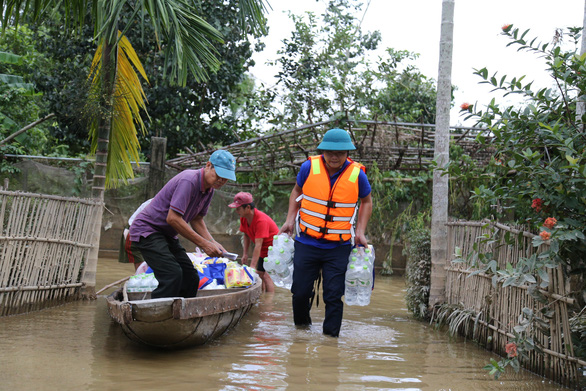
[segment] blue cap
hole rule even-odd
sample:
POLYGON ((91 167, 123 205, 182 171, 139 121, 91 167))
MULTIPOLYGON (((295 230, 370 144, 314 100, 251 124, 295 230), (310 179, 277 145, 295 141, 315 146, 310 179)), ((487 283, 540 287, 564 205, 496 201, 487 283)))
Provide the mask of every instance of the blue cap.
POLYGON ((209 160, 215 168, 216 174, 222 178, 228 179, 234 181, 236 180, 235 171, 235 164, 236 160, 231 153, 225 150, 217 150, 212 153, 209 160))
POLYGON ((356 148, 353 144, 349 135, 347 131, 338 128, 334 128, 326 132, 321 142, 317 148, 318 150, 335 151, 344 151, 355 150, 356 148))

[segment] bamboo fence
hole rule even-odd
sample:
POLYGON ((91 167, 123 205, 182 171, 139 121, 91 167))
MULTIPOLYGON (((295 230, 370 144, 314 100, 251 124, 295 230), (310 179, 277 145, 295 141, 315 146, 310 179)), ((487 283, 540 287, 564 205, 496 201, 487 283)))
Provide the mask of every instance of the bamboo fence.
MULTIPOLYGON (((503 287, 501 283, 493 284, 493 276, 483 273, 471 275, 474 271, 480 269, 467 263, 455 263, 449 262, 447 266, 446 289, 446 303, 457 306, 475 315, 470 320, 476 327, 466 327, 458 329, 464 336, 475 340, 501 356, 506 357, 505 346, 514 336, 513 329, 519 322, 519 318, 524 308, 529 308, 536 314, 546 307, 553 312, 551 317, 542 317, 547 327, 531 327, 528 332, 541 352, 537 350, 530 351, 528 360, 521 360, 521 365, 531 371, 565 385, 570 386, 578 384, 579 366, 586 366, 586 362, 573 357, 573 351, 568 312, 568 305, 573 305, 573 299, 568 297, 568 291, 561 266, 548 271, 549 285, 546 290, 539 290, 547 298, 545 303, 540 302, 528 293, 528 285, 503 287)), ((474 248, 476 242, 478 252, 492 254, 491 259, 496 260, 500 269, 505 269, 508 263, 515 268, 519 260, 547 250, 548 243, 535 248, 531 242, 536 235, 491 221, 473 222, 459 221, 448 223, 448 255, 455 259, 456 248, 460 248, 463 259, 476 252, 474 248)))
MULTIPOLYGON (((368 168, 376 162, 380 170, 399 170, 412 171, 427 170, 434 157, 434 147, 435 125, 409 123, 366 121, 347 122, 346 128, 349 132, 357 149, 351 153, 351 157, 368 168)), ((316 149, 320 142, 323 134, 334 125, 333 121, 324 121, 227 145, 224 149, 230 151, 237 160, 236 172, 249 173, 257 171, 280 172, 282 177, 295 176, 300 166, 308 157, 317 153, 316 149)), ((462 127, 452 127, 450 130, 452 143, 460 145, 468 155, 477 161, 486 162, 492 154, 491 150, 482 147, 476 140, 476 136, 486 130, 480 128, 462 127)), ((165 162, 168 166, 180 170, 203 167, 213 149, 199 152, 186 154, 165 162)), ((282 182, 287 186, 292 182, 282 182)))
POLYGON ((96 217, 102 211, 103 203, 97 200, 26 193, 0 190, 0 316, 12 315, 40 309, 77 299, 82 285, 80 281, 83 268, 87 261, 91 249, 98 245, 91 242, 96 217))

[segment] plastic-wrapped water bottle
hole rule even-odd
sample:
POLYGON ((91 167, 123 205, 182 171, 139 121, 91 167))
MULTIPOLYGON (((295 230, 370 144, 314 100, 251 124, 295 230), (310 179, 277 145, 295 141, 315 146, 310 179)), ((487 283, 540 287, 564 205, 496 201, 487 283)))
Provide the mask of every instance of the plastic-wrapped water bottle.
POLYGON ((291 252, 284 248, 280 248, 278 252, 276 260, 279 260, 281 263, 288 264, 292 263, 293 259, 291 252))
POLYGON ((130 277, 126 285, 126 288, 127 292, 137 292, 140 282, 140 276, 138 275, 134 275, 130 277))
POLYGON ((283 247, 284 248, 291 253, 295 252, 294 251, 294 240, 288 236, 289 235, 283 233, 282 235, 281 233, 282 238, 281 240, 283 247))
POLYGON ((280 278, 275 269, 276 264, 274 260, 268 257, 265 257, 263 261, 263 265, 265 270, 270 276, 276 286, 281 287, 283 286, 283 283, 280 278))
POLYGON ((289 289, 291 288, 292 280, 291 270, 290 269, 286 262, 282 262, 281 260, 277 260, 276 262, 275 260, 275 270, 278 276, 282 282, 284 288, 289 289))
POLYGON ((370 245, 366 248, 364 248, 364 256, 365 260, 368 260, 368 263, 373 266, 374 266, 375 255, 374 254, 374 249, 372 245, 370 245))
POLYGON ((361 306, 365 306, 369 304, 372 290, 372 272, 367 265, 363 265, 359 272, 358 276, 357 299, 357 304, 361 306))
POLYGON ((350 264, 346 272, 345 279, 345 289, 344 300, 347 305, 357 305, 358 285, 358 271, 355 266, 356 265, 350 264))
POLYGON ((276 272, 281 278, 288 275, 289 273, 289 269, 287 263, 282 261, 278 259, 278 260, 275 261, 275 270, 276 272))
POLYGON ((140 280, 137 292, 148 292, 148 290, 150 286, 149 276, 146 274, 142 274, 140 280))
POLYGON ((151 292, 158 287, 158 281, 155 276, 154 273, 147 273, 146 276, 146 282, 145 284, 146 292, 151 292))
POLYGON ((273 260, 274 261, 277 256, 278 250, 278 248, 274 246, 269 246, 268 248, 267 257, 273 260))

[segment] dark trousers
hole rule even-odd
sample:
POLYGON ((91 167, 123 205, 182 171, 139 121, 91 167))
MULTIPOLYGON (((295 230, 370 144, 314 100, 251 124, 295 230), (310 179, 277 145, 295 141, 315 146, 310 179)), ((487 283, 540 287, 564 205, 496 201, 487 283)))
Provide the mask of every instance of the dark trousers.
POLYGON ((345 245, 330 249, 323 249, 295 242, 293 283, 291 290, 293 294, 293 309, 294 321, 296 325, 311 325, 310 311, 311 307, 311 300, 314 294, 314 284, 321 271, 323 288, 323 300, 325 304, 325 316, 322 333, 336 337, 339 335, 343 314, 343 303, 341 298, 344 293, 345 283, 345 274, 351 249, 351 245, 345 245))
POLYGON ((192 263, 185 250, 181 245, 178 240, 159 233, 155 233, 146 237, 141 237, 139 242, 134 242, 140 251, 148 265, 151 267, 159 284, 157 288, 151 294, 151 298, 176 297, 196 297, 199 284, 199 275, 192 263))

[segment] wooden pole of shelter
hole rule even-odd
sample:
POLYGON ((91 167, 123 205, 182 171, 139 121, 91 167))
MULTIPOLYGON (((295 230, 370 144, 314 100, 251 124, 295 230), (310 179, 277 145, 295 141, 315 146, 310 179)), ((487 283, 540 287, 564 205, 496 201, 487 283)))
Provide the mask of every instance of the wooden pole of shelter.
POLYGON ((149 172, 148 199, 153 198, 165 184, 165 169, 166 147, 166 138, 162 137, 151 137, 151 158, 149 172))
MULTIPOLYGON (((439 61, 436 108, 436 127, 434 145, 434 157, 440 169, 449 163, 449 131, 451 96, 451 82, 453 39, 454 13, 455 4, 454 0, 442 0, 442 13, 439 61)), ((449 179, 448 175, 442 175, 442 171, 435 169, 433 175, 433 191, 431 237, 431 282, 429 302, 430 306, 444 302, 445 294, 447 248, 448 196, 448 185, 449 179)))

